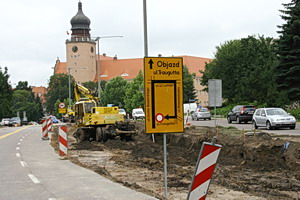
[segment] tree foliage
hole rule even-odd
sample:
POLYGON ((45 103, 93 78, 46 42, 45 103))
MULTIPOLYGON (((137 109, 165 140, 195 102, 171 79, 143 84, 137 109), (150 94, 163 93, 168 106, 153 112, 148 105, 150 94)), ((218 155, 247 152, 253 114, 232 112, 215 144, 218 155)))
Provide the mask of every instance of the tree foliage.
MULTIPOLYGON (((58 107, 55 106, 55 103, 59 100, 60 102, 64 102, 64 100, 69 98, 69 78, 67 74, 55 74, 50 77, 47 93, 45 96, 46 98, 46 108, 48 113, 55 115, 57 114, 58 107)), ((74 98, 74 79, 72 76, 71 81, 71 98, 74 98)))
POLYGON ((31 91, 31 86, 29 86, 27 81, 19 81, 16 87, 16 90, 24 90, 31 91))
POLYGON ((131 112, 134 108, 142 107, 143 109, 144 105, 144 96, 143 92, 144 86, 144 77, 142 72, 140 71, 138 75, 134 78, 132 82, 129 82, 126 89, 124 103, 125 101, 125 108, 127 112, 131 112))
POLYGON ((205 71, 202 71, 203 76, 201 81, 201 85, 207 86, 209 79, 222 79, 222 96, 230 103, 236 103, 245 101, 265 103, 270 106, 281 105, 285 104, 285 94, 276 90, 275 78, 276 74, 275 70, 278 63, 274 41, 272 38, 266 38, 262 36, 257 38, 254 36, 248 36, 247 38, 243 38, 239 40, 234 40, 226 42, 217 48, 214 60, 205 66, 205 71))
POLYGON ((279 89, 287 91, 289 99, 293 101, 296 101, 300 99, 300 37, 300 0, 292 0, 291 3, 283 4, 286 10, 281 10, 282 18, 286 23, 279 27, 281 30, 277 32, 280 34, 278 44, 278 51, 279 59, 280 63, 277 68, 278 75, 277 78, 277 82, 279 86, 279 89))
POLYGON ((17 112, 19 112, 21 119, 24 111, 26 111, 26 115, 28 119, 28 121, 38 121, 43 115, 42 104, 41 106, 40 98, 38 97, 34 98, 34 94, 32 92, 25 89, 21 89, 23 90, 15 90, 13 93, 13 116, 17 116, 17 112))
POLYGON ((188 67, 184 65, 183 68, 183 81, 184 99, 184 103, 189 103, 190 98, 191 99, 195 99, 196 97, 196 93, 194 85, 195 74, 193 74, 189 73, 188 68, 188 67))
POLYGON ((98 87, 98 83, 93 81, 89 81, 87 82, 83 82, 82 85, 87 88, 93 93, 96 94, 98 90, 97 91, 98 87))
POLYGON ((127 81, 125 80, 121 77, 116 77, 112 79, 106 84, 104 91, 101 94, 101 98, 100 100, 102 104, 102 105, 106 106, 108 104, 113 104, 116 106, 118 106, 123 107, 124 105, 125 90, 126 90, 127 81))
POLYGON ((9 82, 9 76, 7 67, 4 68, 4 72, 0 66, 0 118, 11 117, 12 111, 12 88, 9 82))

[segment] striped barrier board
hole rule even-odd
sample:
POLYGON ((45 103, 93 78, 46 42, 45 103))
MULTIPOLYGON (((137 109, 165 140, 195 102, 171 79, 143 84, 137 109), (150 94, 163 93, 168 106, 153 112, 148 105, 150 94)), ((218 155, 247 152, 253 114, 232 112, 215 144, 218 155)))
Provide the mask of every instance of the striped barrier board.
POLYGON ((47 120, 48 133, 49 132, 54 130, 52 130, 53 126, 53 123, 51 118, 49 117, 47 120))
POLYGON ((204 142, 203 142, 198 159, 195 172, 193 178, 192 182, 188 196, 188 200, 205 200, 208 190, 210 182, 212 178, 213 173, 216 166, 217 160, 222 146, 220 145, 204 142))
POLYGON ((48 130, 47 121, 48 120, 44 119, 42 121, 42 139, 45 139, 43 140, 48 139, 49 139, 48 136, 48 130))
POLYGON ((60 156, 64 156, 67 155, 68 145, 67 141, 68 141, 67 131, 67 127, 66 126, 63 126, 59 127, 59 154, 60 156))

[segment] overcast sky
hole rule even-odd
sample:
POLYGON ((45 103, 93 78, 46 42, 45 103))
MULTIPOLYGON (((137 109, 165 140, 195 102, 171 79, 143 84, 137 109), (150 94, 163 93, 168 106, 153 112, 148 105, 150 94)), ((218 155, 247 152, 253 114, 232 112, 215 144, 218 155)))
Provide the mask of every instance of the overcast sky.
MULTIPOLYGON (((262 35, 270 37, 278 37, 277 26, 283 23, 281 19, 279 10, 283 8, 282 3, 288 3, 292 0, 205 0, 147 0, 149 56, 157 56, 160 52, 161 56, 184 55, 213 58, 216 47, 228 40, 237 39, 251 35, 262 35)), ((78 0, 54 0, 50 1, 32 0, 0 0, 1 4, 0 21, 1 28, 0 35, 0 65, 3 69, 7 65, 13 87, 19 81, 28 81, 31 86, 47 86, 50 77, 53 73, 53 69, 57 56, 62 62, 66 61, 65 41, 68 37, 66 31, 70 32, 71 27, 70 22, 71 18, 76 15, 78 8, 78 0)), ((109 56, 117 55, 119 59, 128 58, 140 58, 144 57, 143 18, 143 0, 80 0, 83 4, 83 13, 92 20, 90 26, 92 36, 100 36, 123 35, 123 38, 100 39, 100 54, 105 53, 109 56)))

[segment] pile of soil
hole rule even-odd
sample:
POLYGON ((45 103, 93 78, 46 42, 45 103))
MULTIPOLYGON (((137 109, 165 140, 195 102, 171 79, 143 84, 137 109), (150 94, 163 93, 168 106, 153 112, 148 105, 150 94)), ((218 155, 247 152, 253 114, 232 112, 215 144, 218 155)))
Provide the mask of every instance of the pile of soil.
MULTIPOLYGON (((213 192, 213 188, 218 185, 228 189, 246 193, 250 196, 262 197, 262 199, 295 199, 300 198, 300 144, 297 140, 287 143, 287 140, 277 139, 273 139, 266 132, 256 136, 246 136, 236 129, 230 129, 221 127, 217 130, 210 127, 189 127, 184 134, 167 134, 167 140, 168 162, 168 179, 169 199, 186 199, 189 187, 195 168, 201 146, 203 142, 210 142, 215 135, 216 143, 222 145, 222 148, 212 182, 209 195, 213 192)), ((163 138, 161 134, 155 134, 155 144, 152 140, 151 135, 144 133, 143 127, 143 123, 135 123, 140 133, 133 140, 128 142, 118 139, 110 140, 105 143, 89 142, 88 141, 77 144, 72 136, 73 130, 69 129, 69 144, 68 159, 75 163, 94 171, 126 186, 149 194, 163 200, 163 138)), ((55 133, 50 144, 57 149, 55 133)), ((230 199, 222 195, 215 199, 230 199)))

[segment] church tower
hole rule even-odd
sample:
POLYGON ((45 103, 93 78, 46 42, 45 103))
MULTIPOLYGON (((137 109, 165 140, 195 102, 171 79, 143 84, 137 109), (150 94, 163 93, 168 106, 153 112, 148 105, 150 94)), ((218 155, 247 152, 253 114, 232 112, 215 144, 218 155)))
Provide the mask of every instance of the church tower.
POLYGON ((76 15, 72 18, 70 22, 72 26, 71 31, 71 38, 66 40, 67 71, 68 69, 70 73, 75 79, 79 83, 90 81, 93 81, 96 73, 96 44, 95 40, 92 40, 90 34, 90 19, 86 16, 84 14, 82 10, 82 4, 79 0, 78 7, 78 11, 76 15))

